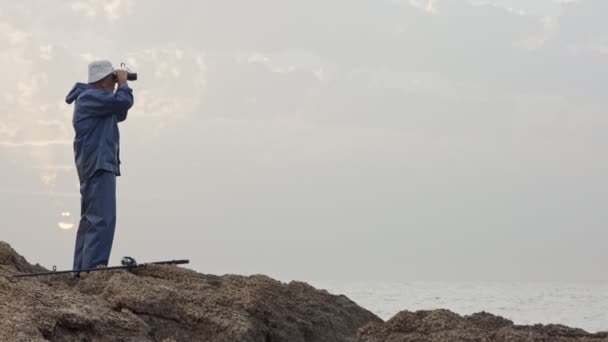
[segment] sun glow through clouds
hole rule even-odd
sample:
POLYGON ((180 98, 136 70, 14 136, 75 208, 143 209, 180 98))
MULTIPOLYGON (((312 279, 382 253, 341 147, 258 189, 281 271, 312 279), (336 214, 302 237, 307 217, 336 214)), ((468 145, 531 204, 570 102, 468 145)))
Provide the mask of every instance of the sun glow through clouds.
MULTIPOLYGON (((74 223, 62 221, 61 221, 57 223, 59 228, 63 230, 69 230, 73 228, 74 227, 74 223)), ((62 212, 61 215, 63 219, 64 220, 69 221, 70 216, 71 218, 71 213, 69 212, 62 212)))

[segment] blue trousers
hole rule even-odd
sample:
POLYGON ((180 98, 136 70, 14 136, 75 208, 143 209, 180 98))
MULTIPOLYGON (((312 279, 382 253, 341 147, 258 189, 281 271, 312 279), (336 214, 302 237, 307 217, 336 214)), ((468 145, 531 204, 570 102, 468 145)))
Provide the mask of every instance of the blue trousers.
POLYGON ((81 183, 80 187, 81 199, 81 217, 77 233, 73 266, 73 269, 80 269, 93 268, 99 265, 107 265, 109 260, 113 241, 116 223, 116 175, 112 172, 101 170, 96 172, 93 176, 81 183))

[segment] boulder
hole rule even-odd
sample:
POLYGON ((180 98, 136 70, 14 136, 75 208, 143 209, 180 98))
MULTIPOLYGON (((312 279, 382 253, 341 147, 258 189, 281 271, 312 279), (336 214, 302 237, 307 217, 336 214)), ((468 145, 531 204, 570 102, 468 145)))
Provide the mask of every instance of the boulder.
POLYGON ((262 275, 247 276, 231 275, 217 276, 198 273, 182 267, 153 265, 131 271, 123 270, 92 272, 75 279, 72 275, 55 275, 31 278, 12 278, 11 275, 21 272, 44 271, 43 267, 31 265, 6 243, 0 243, 0 324, 0 341, 241 341, 284 342, 333 341, 354 341, 359 328, 370 322, 382 322, 379 318, 344 296, 331 294, 302 282, 284 283, 262 275))
POLYGON ((515 325, 510 320, 484 312, 463 316, 444 309, 426 310, 414 312, 402 311, 384 323, 371 323, 360 329, 357 342, 452 342, 456 341, 481 342, 608 342, 608 332, 593 334, 588 333, 581 329, 570 328, 562 325, 547 325, 521 326, 515 325))

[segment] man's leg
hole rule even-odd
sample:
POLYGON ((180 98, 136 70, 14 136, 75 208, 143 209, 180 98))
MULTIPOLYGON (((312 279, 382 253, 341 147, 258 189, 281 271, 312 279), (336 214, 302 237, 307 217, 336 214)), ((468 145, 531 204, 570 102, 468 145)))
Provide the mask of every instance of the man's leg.
POLYGON ((86 196, 87 191, 86 190, 88 183, 89 182, 85 181, 80 185, 81 201, 81 217, 76 237, 75 250, 74 254, 73 267, 74 270, 78 269, 82 269, 83 265, 83 257, 84 251, 85 237, 86 233, 89 228, 90 224, 86 219, 86 214, 89 200, 86 196))
POLYGON ((91 184, 87 189, 87 196, 91 199, 88 205, 86 215, 86 219, 90 224, 89 228, 85 231, 83 266, 85 268, 93 268, 100 265, 107 265, 109 261, 113 240, 116 222, 116 175, 108 171, 98 171, 88 180, 91 184))

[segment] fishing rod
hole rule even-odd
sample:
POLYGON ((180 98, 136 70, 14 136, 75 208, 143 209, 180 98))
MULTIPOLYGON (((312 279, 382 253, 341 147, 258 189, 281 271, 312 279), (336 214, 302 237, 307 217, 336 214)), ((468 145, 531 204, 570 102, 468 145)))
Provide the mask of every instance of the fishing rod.
POLYGON ((121 261, 122 266, 117 266, 103 267, 82 269, 57 271, 55 266, 53 266, 53 270, 51 271, 35 273, 29 273, 13 275, 14 278, 29 277, 74 273, 78 275, 83 272, 90 273, 88 272, 106 271, 122 269, 134 269, 141 268, 145 267, 149 265, 177 265, 188 264, 189 260, 185 259, 177 260, 163 261, 143 263, 139 264, 133 258, 129 257, 124 257, 121 261))

